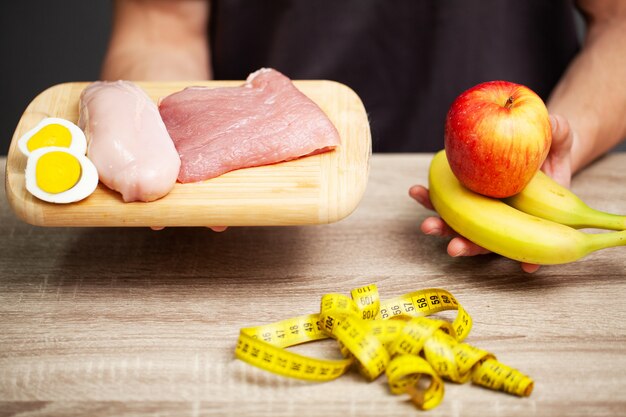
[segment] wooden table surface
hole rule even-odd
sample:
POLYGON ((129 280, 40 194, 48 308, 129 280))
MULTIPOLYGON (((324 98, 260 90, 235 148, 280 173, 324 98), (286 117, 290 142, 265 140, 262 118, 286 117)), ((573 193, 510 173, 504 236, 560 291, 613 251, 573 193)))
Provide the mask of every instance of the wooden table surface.
MULTIPOLYGON (((157 232, 141 228, 39 228, 20 222, 12 213, 3 194, 0 203, 0 416, 79 415, 156 416, 236 415, 291 416, 404 416, 421 414, 402 396, 390 395, 384 376, 368 384, 355 372, 328 383, 308 383, 275 376, 234 359, 233 352, 240 328, 318 311, 320 296, 330 292, 348 293, 354 287, 376 282, 384 299, 423 288, 438 287, 451 291, 474 318, 474 327, 467 342, 492 352, 502 361, 535 378, 535 388, 530 398, 518 398, 469 384, 457 385, 447 382, 443 404, 424 415, 439 416, 611 416, 626 415, 626 247, 606 249, 572 264, 544 267, 534 274, 524 274, 515 262, 493 255, 460 259, 449 258, 445 253, 446 240, 419 233, 419 222, 429 214, 406 195, 410 184, 425 183, 430 154, 373 155, 367 191, 358 209, 346 219, 331 225, 273 228, 233 228, 221 234, 202 228, 172 228, 157 232)), ((626 214, 626 152, 607 156, 575 177, 572 189, 595 208, 626 214)), ((318 356, 335 355, 332 340, 298 347, 299 351, 318 356)))

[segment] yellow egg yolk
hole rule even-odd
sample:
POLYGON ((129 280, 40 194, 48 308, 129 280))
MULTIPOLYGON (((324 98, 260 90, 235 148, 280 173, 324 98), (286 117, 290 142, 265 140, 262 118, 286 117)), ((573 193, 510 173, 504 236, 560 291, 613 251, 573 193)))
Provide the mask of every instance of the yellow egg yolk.
POLYGON ((67 127, 59 124, 50 124, 45 126, 36 133, 28 140, 27 147, 30 152, 40 148, 49 146, 68 147, 70 146, 72 139, 71 133, 67 127))
POLYGON ((35 171, 36 175, 36 182, 39 188, 44 191, 53 194, 61 193, 70 189, 77 183, 81 175, 81 167, 80 163, 76 157, 65 152, 57 151, 53 151, 42 155, 37 162, 35 171))

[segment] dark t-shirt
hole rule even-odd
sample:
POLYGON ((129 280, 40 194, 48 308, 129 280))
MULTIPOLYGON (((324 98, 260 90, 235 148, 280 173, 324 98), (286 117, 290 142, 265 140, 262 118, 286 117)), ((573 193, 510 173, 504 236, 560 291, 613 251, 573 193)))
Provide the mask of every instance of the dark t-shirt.
POLYGON ((571 1, 562 0, 212 0, 210 35, 215 79, 244 79, 251 72, 261 67, 273 67, 293 79, 332 79, 346 84, 355 90, 363 101, 370 119, 374 152, 435 151, 443 148, 443 129, 446 112, 456 96, 469 87, 484 81, 502 79, 527 85, 545 100, 579 47, 571 1))

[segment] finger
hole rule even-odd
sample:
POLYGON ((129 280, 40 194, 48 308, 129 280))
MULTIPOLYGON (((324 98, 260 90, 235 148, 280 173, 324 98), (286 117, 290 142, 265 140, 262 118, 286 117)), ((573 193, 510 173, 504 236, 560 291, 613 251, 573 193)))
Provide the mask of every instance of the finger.
MULTIPOLYGON (((215 232, 222 232, 224 231, 229 227, 225 226, 208 226, 208 228, 209 228, 215 232)), ((163 230, 166 227, 162 226, 151 226, 150 228, 155 231, 163 230)))
POLYGON ((490 253, 490 251, 462 237, 454 237, 449 243, 447 249, 448 254, 453 257, 468 256, 472 256, 486 254, 490 253))
POLYGON ((413 185, 409 190, 409 195, 414 199, 420 204, 426 208, 434 211, 434 207, 433 207, 429 197, 429 193, 428 189, 421 185, 413 185))
POLYGON ((432 235, 444 237, 456 235, 453 229, 448 226, 441 218, 437 217, 427 217, 422 223, 420 228, 423 233, 428 235, 432 235))
POLYGON ((565 117, 555 114, 549 115, 553 142, 551 146, 551 151, 559 153, 568 152, 571 147, 572 135, 571 129, 569 123, 565 117))
POLYGON ((550 115, 550 120, 552 131, 552 142, 549 153, 542 167, 543 171, 554 179, 563 186, 569 187, 571 179, 571 150, 574 139, 572 130, 567 120, 563 117, 559 115, 550 115))
POLYGON ((528 273, 533 273, 537 271, 540 267, 540 265, 533 264, 527 263, 521 263, 522 270, 528 273))

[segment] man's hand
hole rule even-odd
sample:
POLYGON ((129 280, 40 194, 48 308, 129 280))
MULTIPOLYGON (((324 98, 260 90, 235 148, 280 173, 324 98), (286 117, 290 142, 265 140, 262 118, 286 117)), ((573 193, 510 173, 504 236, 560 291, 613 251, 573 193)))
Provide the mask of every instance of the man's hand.
MULTIPOLYGON (((226 230, 227 228, 227 226, 207 226, 207 227, 215 232, 222 232, 226 230)), ((152 226, 151 229, 155 231, 163 230, 166 227, 162 226, 152 226)))
MULTIPOLYGON (((569 186, 572 175, 570 157, 571 149, 575 139, 575 135, 566 119, 557 115, 550 115, 552 131, 552 144, 548 156, 541 169, 562 185, 569 186)), ((421 230, 424 234, 445 237, 452 237, 447 248, 448 254, 453 257, 464 256, 472 256, 490 253, 486 249, 479 246, 454 232, 440 217, 433 216, 425 219, 421 225, 421 230)), ((429 197, 428 189, 421 185, 414 185, 409 190, 409 195, 427 209, 434 210, 429 197)), ((521 267, 526 272, 531 273, 539 270, 539 265, 525 263, 521 263, 521 267)))
MULTIPOLYGON (((115 80, 120 79, 150 81, 179 80, 202 80, 211 78, 209 42, 208 37, 209 1, 191 0, 114 0, 112 31, 101 73, 102 80, 115 80)), ((214 232, 223 232, 226 226, 209 226, 214 232)), ((162 230, 164 226, 152 226, 152 230, 162 230)))

